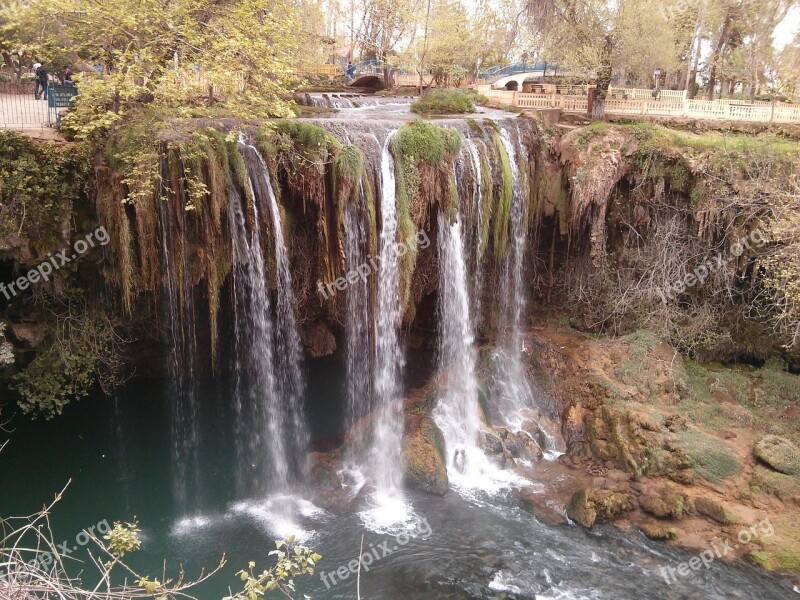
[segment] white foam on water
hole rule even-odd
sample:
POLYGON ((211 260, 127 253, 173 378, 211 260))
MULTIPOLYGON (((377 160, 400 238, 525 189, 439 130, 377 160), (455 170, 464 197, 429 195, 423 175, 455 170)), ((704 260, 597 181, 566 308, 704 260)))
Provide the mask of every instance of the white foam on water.
POLYGON ((301 521, 318 519, 327 513, 309 501, 299 497, 290 495, 276 495, 261 500, 237 502, 231 505, 229 510, 232 515, 244 515, 254 520, 270 534, 284 539, 293 536, 297 542, 306 542, 313 538, 316 533, 314 529, 307 528, 301 521))
POLYGON ((402 495, 377 492, 370 497, 370 506, 364 510, 358 513, 364 527, 376 533, 383 534, 396 534, 406 531, 420 520, 411 506, 402 495))
POLYGON ((195 515, 188 517, 184 517, 176 521, 171 528, 170 535, 175 536, 183 536, 193 534, 208 528, 220 519, 219 515, 212 516, 200 515, 195 515))

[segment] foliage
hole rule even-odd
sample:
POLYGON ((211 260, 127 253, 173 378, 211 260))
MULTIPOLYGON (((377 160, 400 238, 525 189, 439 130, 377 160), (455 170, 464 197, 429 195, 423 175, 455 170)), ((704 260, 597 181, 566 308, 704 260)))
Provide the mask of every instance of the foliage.
POLYGON ((800 272, 793 270, 796 255, 797 180, 800 144, 770 135, 758 136, 712 132, 700 135, 668 129, 655 123, 628 123, 622 124, 596 124, 577 132, 569 143, 577 148, 575 183, 582 176, 577 202, 596 192, 602 199, 597 217, 590 217, 592 233, 604 251, 593 264, 570 261, 563 276, 587 326, 623 334, 637 327, 646 327, 682 350, 699 358, 733 360, 743 355, 762 361, 775 351, 764 326, 771 326, 786 348, 797 349, 798 312, 790 298, 800 272), (678 294, 666 293, 711 260, 713 265, 720 266, 706 270, 702 284, 690 285, 678 294), (755 241, 740 255, 733 253, 739 241, 750 237, 755 241))
POLYGON ((141 545, 141 541, 139 537, 140 530, 138 526, 138 521, 131 522, 123 523, 115 520, 112 530, 103 537, 109 541, 108 546, 109 551, 116 557, 121 558, 125 556, 126 552, 132 552, 138 550, 141 545))
POLYGON ((477 96, 472 92, 456 89, 445 89, 435 88, 425 93, 419 100, 414 101, 411 105, 411 110, 416 113, 425 114, 459 114, 475 112, 475 103, 477 96))
POLYGON ((54 251, 63 240, 64 234, 63 229, 73 214, 73 207, 86 197, 86 187, 91 171, 90 155, 86 146, 76 145, 66 152, 63 145, 52 143, 35 143, 28 137, 9 131, 0 131, 0 239, 15 234, 29 241, 35 250, 41 254, 54 251))
MULTIPOLYGON (((257 600, 263 597, 270 591, 278 591, 288 598, 294 598, 296 590, 294 580, 299 575, 314 575, 316 562, 322 557, 307 547, 295 543, 295 536, 291 536, 286 540, 279 540, 275 542, 277 548, 269 554, 276 556, 277 561, 274 566, 264 570, 260 574, 255 572, 256 563, 252 561, 248 563, 248 569, 239 572, 240 579, 244 582, 244 590, 232 596, 228 596, 223 600, 257 600)), ((310 599, 305 594, 304 599, 310 599)))
POLYGON ((61 413, 70 400, 86 396, 95 385, 100 385, 107 393, 120 382, 122 365, 120 353, 124 341, 115 330, 112 320, 101 308, 90 308, 85 298, 76 292, 55 300, 50 306, 53 320, 42 350, 26 368, 14 377, 14 387, 20 396, 19 404, 24 412, 49 419, 61 413))
POLYGON ((316 52, 318 37, 304 26, 315 10, 314 5, 280 0, 266 4, 257 0, 232 1, 182 0, 165 4, 154 0, 111 0, 101 3, 86 3, 81 0, 37 0, 23 5, 12 17, 15 24, 35 23, 39 26, 32 39, 38 57, 48 64, 68 64, 80 73, 75 76, 80 91, 74 111, 64 118, 64 128, 78 139, 92 139, 109 131, 115 124, 127 121, 144 104, 159 107, 173 116, 290 116, 290 105, 282 96, 296 82, 294 67, 316 52))

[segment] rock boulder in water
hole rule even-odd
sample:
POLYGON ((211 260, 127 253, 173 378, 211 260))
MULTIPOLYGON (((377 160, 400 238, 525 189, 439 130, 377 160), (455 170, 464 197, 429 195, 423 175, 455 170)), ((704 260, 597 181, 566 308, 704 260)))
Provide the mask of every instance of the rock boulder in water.
POLYGON ((444 447, 444 442, 442 434, 432 419, 428 417, 423 417, 418 422, 418 426, 410 431, 403 439, 402 456, 404 479, 408 486, 430 493, 442 495, 447 491, 449 484, 445 460, 443 455, 444 447))

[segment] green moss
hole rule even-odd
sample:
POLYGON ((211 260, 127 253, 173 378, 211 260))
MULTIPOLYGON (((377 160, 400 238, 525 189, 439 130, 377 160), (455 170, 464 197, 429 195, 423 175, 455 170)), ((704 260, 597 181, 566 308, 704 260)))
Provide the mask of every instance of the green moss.
POLYGON ((336 181, 345 181, 352 185, 358 184, 361 180, 364 170, 364 162, 363 155, 360 149, 353 145, 346 145, 338 153, 334 161, 334 177, 336 181))
POLYGON ((627 356, 618 366, 616 370, 617 376, 627 383, 640 383, 640 379, 645 367, 649 353, 658 344, 658 339, 653 333, 646 330, 638 330, 621 338, 629 344, 627 356))
POLYGON ((494 207, 494 189, 491 170, 488 158, 485 153, 480 156, 480 161, 482 192, 481 201, 482 218, 480 231, 478 257, 482 259, 488 246, 489 241, 490 225, 492 220, 494 207))
POLYGON ((709 436, 696 429, 690 429, 679 433, 682 446, 689 457, 691 463, 691 467, 697 475, 714 484, 720 484, 727 478, 742 472, 743 466, 732 447, 718 438, 709 436))
POLYGON ((423 114, 459 114, 475 112, 475 103, 485 100, 485 97, 480 96, 470 90, 435 88, 425 93, 419 100, 411 103, 411 110, 416 113, 423 114))
POLYGON ((739 518, 720 502, 709 498, 699 497, 694 499, 694 505, 697 512, 721 524, 727 525, 739 522, 739 518))
POLYGON ((396 161, 400 161, 406 164, 424 162, 436 166, 440 165, 446 160, 452 160, 459 150, 461 141, 458 132, 453 129, 446 129, 422 120, 417 120, 400 128, 392 139, 391 146, 392 153, 396 161))
POLYGON ((510 159, 499 134, 495 133, 493 137, 501 168, 501 181, 500 192, 497 202, 497 207, 494 213, 493 247, 496 260, 500 262, 505 255, 509 228, 509 222, 513 197, 513 178, 510 159))
POLYGON ((476 120, 472 119, 467 119, 467 123, 472 133, 478 137, 483 137, 484 133, 480 125, 476 120))
MULTIPOLYGON (((450 128, 443 128, 428 122, 417 120, 400 128, 391 140, 390 149, 395 161, 396 192, 398 227, 398 241, 410 240, 416 233, 417 227, 421 227, 423 223, 415 223, 411 215, 426 215, 425 203, 441 202, 443 209, 448 208, 441 198, 435 197, 432 187, 443 179, 449 183, 450 179, 452 161, 460 150, 461 139, 457 131, 450 128)), ((417 243, 407 244, 408 252, 400 258, 402 302, 407 309, 410 296, 410 283, 415 269, 418 250, 417 243)))

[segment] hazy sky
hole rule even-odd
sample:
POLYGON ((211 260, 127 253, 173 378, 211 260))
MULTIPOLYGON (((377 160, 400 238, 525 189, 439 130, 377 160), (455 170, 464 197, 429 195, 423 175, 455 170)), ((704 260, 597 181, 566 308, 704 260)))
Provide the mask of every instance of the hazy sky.
POLYGON ((793 41, 795 33, 800 29, 800 7, 794 6, 789 12, 782 23, 776 28, 773 39, 773 44, 776 48, 781 49, 793 41))

